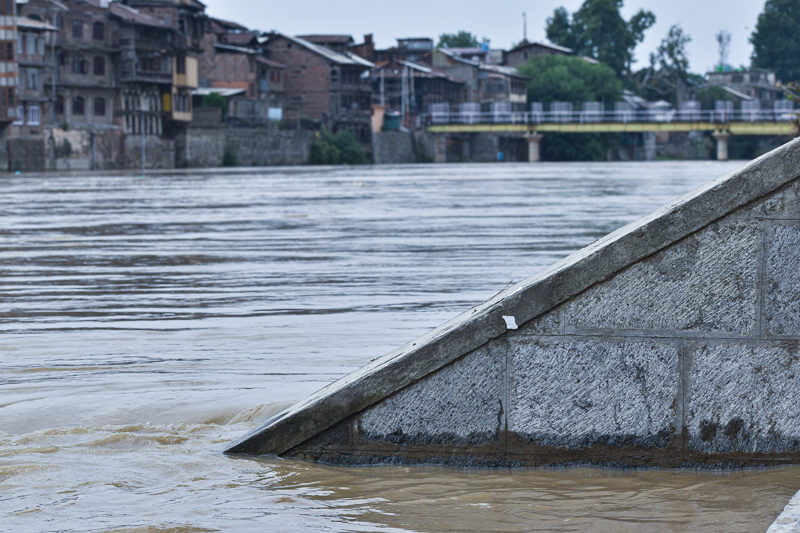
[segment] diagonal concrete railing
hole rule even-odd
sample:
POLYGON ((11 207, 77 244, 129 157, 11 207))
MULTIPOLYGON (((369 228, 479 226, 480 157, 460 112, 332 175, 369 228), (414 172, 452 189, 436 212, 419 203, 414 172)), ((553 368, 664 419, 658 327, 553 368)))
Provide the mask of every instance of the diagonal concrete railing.
POLYGON ((560 464, 574 462, 670 466, 692 463, 765 464, 800 462, 800 403, 792 399, 800 387, 800 184, 800 140, 796 140, 677 199, 658 210, 614 232, 425 335, 332 384, 267 421, 264 425, 231 445, 227 453, 276 454, 343 463, 432 462, 455 464, 560 464))

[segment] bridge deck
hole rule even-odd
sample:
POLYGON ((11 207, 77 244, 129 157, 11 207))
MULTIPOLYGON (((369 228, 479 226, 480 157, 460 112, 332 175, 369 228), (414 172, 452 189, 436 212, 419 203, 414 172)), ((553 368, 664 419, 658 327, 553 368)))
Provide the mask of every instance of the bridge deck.
POLYGON ((560 123, 546 123, 534 124, 518 123, 438 124, 429 125, 428 131, 434 133, 545 133, 549 132, 572 133, 632 132, 674 132, 697 131, 726 131, 736 135, 794 135, 798 133, 796 125, 789 121, 758 121, 754 122, 740 121, 724 123, 703 122, 628 122, 560 123))

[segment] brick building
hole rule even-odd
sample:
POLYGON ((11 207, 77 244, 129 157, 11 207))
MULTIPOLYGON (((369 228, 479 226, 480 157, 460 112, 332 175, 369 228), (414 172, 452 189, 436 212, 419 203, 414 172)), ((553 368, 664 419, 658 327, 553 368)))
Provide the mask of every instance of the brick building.
POLYGON ((287 65, 283 81, 284 95, 284 119, 290 122, 308 120, 320 122, 331 130, 348 129, 354 132, 362 143, 368 143, 371 138, 371 97, 370 72, 374 64, 350 52, 340 53, 303 39, 276 33, 270 35, 263 44, 267 59, 287 65))
POLYGON ((253 32, 237 24, 208 17, 205 35, 202 41, 203 52, 199 59, 199 84, 203 94, 223 91, 208 91, 213 88, 224 89, 229 102, 228 116, 233 119, 248 122, 262 122, 281 116, 284 71, 285 65, 267 58, 262 54, 257 32, 253 32), (230 89, 239 89, 242 91, 230 91, 230 89))

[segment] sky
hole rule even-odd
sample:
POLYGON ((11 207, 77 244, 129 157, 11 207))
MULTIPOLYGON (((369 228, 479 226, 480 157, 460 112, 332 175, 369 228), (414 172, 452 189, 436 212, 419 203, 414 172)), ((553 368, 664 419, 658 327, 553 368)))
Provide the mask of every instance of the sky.
MULTIPOLYGON (((497 0, 493 2, 468 0, 283 0, 203 0, 210 16, 235 21, 251 28, 264 31, 275 30, 292 35, 318 33, 350 34, 360 43, 364 34, 372 33, 379 49, 395 45, 397 37, 432 37, 435 41, 440 34, 464 30, 490 39, 492 47, 508 48, 523 37, 523 11, 527 16, 527 40, 545 40, 545 20, 561 5, 571 13, 579 8, 583 0, 497 0)), ((645 40, 637 47, 635 69, 649 65, 649 55, 666 35, 671 25, 679 24, 692 39, 687 48, 692 71, 701 73, 711 69, 720 60, 715 36, 721 29, 732 33, 729 63, 735 66, 749 65, 752 50, 749 39, 766 0, 624 0, 623 16, 627 19, 640 9, 648 9, 656 15, 656 24, 646 33, 645 40)))

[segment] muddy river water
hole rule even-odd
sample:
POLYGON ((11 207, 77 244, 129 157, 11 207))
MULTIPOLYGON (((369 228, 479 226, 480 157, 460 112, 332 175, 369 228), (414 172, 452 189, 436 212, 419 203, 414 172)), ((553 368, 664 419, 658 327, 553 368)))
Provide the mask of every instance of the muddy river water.
POLYGON ((741 163, 663 162, 658 163, 438 165, 349 168, 297 168, 152 174, 26 175, 0 178, 0 532, 91 531, 160 532, 269 531, 764 531, 800 486, 800 468, 727 472, 707 471, 618 470, 594 468, 496 470, 390 467, 342 468, 270 458, 231 458, 220 454, 227 443, 259 425, 268 416, 599 237, 741 163))

